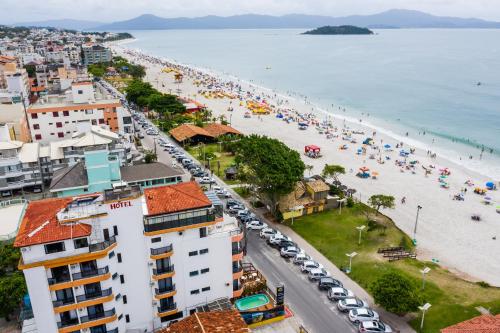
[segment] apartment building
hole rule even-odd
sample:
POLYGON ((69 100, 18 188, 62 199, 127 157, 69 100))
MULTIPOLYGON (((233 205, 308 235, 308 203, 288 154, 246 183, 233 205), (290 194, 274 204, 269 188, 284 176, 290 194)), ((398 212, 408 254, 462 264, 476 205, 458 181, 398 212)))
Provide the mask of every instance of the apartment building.
POLYGON ((111 50, 110 49, 100 45, 92 45, 90 46, 86 45, 82 47, 83 65, 87 66, 93 64, 111 62, 112 58, 111 50))
POLYGON ((28 107, 28 119, 33 141, 44 143, 69 138, 78 131, 79 123, 86 123, 90 125, 106 126, 112 131, 123 135, 132 131, 131 126, 124 126, 124 119, 127 123, 130 116, 125 114, 125 111, 121 103, 118 99, 109 99, 106 94, 95 88, 91 82, 76 82, 71 85, 71 90, 62 95, 49 95, 41 98, 35 103, 28 107))
POLYGON ((111 332, 152 332, 173 320, 188 316, 199 306, 220 298, 229 298, 241 295, 242 289, 240 282, 243 251, 240 244, 244 234, 234 218, 223 215, 221 207, 207 197, 196 183, 191 182, 148 189, 143 194, 137 186, 121 188, 77 197, 48 199, 29 203, 19 229, 14 245, 21 249, 22 259, 20 266, 25 276, 38 332, 88 332, 92 333, 111 332))

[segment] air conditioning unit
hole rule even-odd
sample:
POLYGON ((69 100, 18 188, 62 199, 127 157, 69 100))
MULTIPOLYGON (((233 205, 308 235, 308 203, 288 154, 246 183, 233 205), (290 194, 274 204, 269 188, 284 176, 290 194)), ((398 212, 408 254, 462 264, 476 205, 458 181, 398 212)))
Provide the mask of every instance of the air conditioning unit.
POLYGON ((153 262, 148 262, 149 267, 150 266, 153 266, 153 262))
POLYGON ((70 265, 72 270, 73 269, 74 269, 78 266, 75 264, 70 265))
POLYGON ((152 306, 156 306, 158 304, 157 301, 152 301, 152 306))
POLYGON ((78 310, 79 312, 83 312, 83 308, 79 308, 78 310))
POLYGON ((152 280, 150 283, 150 286, 154 286, 155 284, 152 280))

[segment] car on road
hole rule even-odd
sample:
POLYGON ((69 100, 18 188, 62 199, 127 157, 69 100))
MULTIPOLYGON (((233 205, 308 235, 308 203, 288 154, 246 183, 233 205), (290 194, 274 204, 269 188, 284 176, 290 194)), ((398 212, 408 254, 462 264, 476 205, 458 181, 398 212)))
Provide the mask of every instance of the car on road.
POLYGON ((392 328, 388 325, 380 321, 374 321, 364 321, 360 322, 358 328, 358 332, 363 333, 391 333, 393 332, 392 328))
POLYGON ((297 265, 301 265, 304 263, 302 262, 308 261, 312 259, 310 256, 305 253, 299 253, 294 257, 293 262, 293 263, 297 265))
POLYGON ((308 274, 308 279, 311 281, 317 281, 322 278, 331 276, 331 274, 329 272, 322 268, 314 268, 310 270, 308 274))
POLYGON ((365 308, 369 306, 366 302, 355 297, 351 297, 353 298, 348 298, 342 299, 337 302, 337 308, 342 312, 347 312, 353 309, 365 308))
POLYGON ((359 309, 353 309, 349 311, 349 315, 348 316, 350 321, 356 324, 359 324, 359 322, 366 321, 372 321, 380 319, 378 313, 368 308, 361 308, 359 309))
POLYGON ((296 246, 298 245, 294 242, 290 240, 281 240, 278 245, 274 245, 272 246, 280 250, 282 248, 292 246, 296 246))
POLYGON ((285 241, 291 241, 291 239, 285 235, 284 235, 280 233, 278 235, 278 233, 272 236, 267 240, 268 244, 273 245, 278 245, 282 242, 281 241, 287 240, 285 241))
POLYGON ((198 182, 201 184, 213 184, 215 183, 215 179, 211 177, 204 177, 198 182))
POLYGON ((327 296, 330 300, 334 301, 338 301, 338 300, 347 298, 351 298, 355 297, 354 293, 350 290, 346 289, 342 287, 333 287, 328 290, 328 292, 327 296))
POLYGON ((229 210, 228 208, 228 213, 231 215, 235 215, 240 211, 245 210, 245 207, 242 205, 232 205, 234 206, 230 206, 229 210))
POLYGON ((226 205, 226 209, 228 209, 232 206, 237 205, 241 205, 243 204, 239 201, 234 199, 229 199, 228 201, 227 199, 226 205))
POLYGON ((311 260, 307 261, 305 261, 301 266, 301 271, 304 273, 309 273, 311 269, 322 269, 323 267, 323 265, 315 261, 311 260))
POLYGON ((301 249, 297 247, 293 246, 290 246, 285 248, 281 248, 280 253, 281 256, 285 258, 288 258, 293 257, 302 251, 301 250, 301 249))
POLYGON ((217 196, 227 198, 231 197, 230 193, 225 189, 217 189, 214 191, 217 196))
POLYGON ((318 284, 318 288, 321 290, 329 290, 334 287, 343 287, 343 283, 336 279, 335 279, 332 277, 327 277, 319 279, 318 284))
POLYGON ((268 227, 261 230, 259 234, 261 238, 268 239, 272 236, 278 234, 280 234, 280 232, 271 228, 268 227))
POLYGON ((246 223, 246 228, 252 230, 260 230, 268 227, 269 226, 265 223, 257 220, 255 220, 246 223))
POLYGON ((257 220, 256 214, 252 213, 247 214, 249 215, 239 216, 236 218, 240 220, 240 222, 245 223, 255 220, 257 220))

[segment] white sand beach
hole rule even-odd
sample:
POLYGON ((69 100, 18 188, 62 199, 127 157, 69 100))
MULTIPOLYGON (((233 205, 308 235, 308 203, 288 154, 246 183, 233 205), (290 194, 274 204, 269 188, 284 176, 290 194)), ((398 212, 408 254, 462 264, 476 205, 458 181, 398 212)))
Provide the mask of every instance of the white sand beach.
MULTIPOLYGON (((500 203, 500 191, 489 191, 483 196, 473 193, 475 187, 485 188, 485 182, 493 181, 438 156, 433 158, 425 149, 413 148, 417 145, 408 138, 394 138, 364 126, 362 122, 351 122, 338 115, 327 115, 301 100, 279 95, 269 90, 253 86, 235 79, 230 83, 214 76, 203 75, 199 70, 181 66, 175 67, 185 75, 182 83, 174 83, 174 73, 162 73, 161 69, 165 67, 158 59, 125 49, 126 45, 121 46, 115 45, 113 51, 147 67, 146 80, 162 92, 173 93, 179 91, 181 97, 193 99, 207 106, 215 116, 224 115, 231 125, 245 134, 262 134, 279 139, 301 154, 305 163, 315 166, 311 174, 319 174, 326 163, 343 165, 348 173, 340 177, 341 181, 349 187, 357 190, 355 197, 365 202, 373 194, 393 195, 396 199, 396 209, 387 209, 382 212, 391 217, 400 228, 413 238, 417 206, 421 206, 417 232, 418 255, 420 259, 435 260, 443 266, 465 278, 475 281, 484 281, 500 287, 500 215, 495 209, 500 203), (245 118, 245 100, 260 97, 275 108, 271 114, 245 118), (220 98, 208 98, 199 92, 217 89, 239 94, 243 101, 243 106, 238 99, 220 98), (321 148, 322 157, 315 159, 304 156, 304 145, 315 144, 321 148), (310 123, 306 130, 300 130, 296 121, 288 122, 276 117, 278 113, 295 120, 301 115, 310 123), (372 172, 378 173, 377 179, 356 177, 357 170, 364 165, 372 172), (373 138, 373 144, 364 146, 367 154, 358 154, 357 150, 363 147, 363 141, 368 137, 373 138), (440 170, 447 167, 451 174, 439 183, 440 170), (325 122, 322 135, 316 128, 315 121, 319 124, 325 122), (400 149, 413 152, 406 158, 400 156, 400 149), (470 218, 475 214, 481 215, 481 221, 474 221, 470 218), (464 201, 452 199, 459 194, 463 195, 464 201), (391 145, 392 151, 383 149, 386 144, 391 145), (491 197, 490 204, 485 203, 485 197, 491 197), (403 140, 403 147, 395 148, 403 140), (423 167, 433 173, 427 175, 423 167), (347 150, 338 149, 346 144, 347 150), (442 187, 441 183, 446 183, 448 188, 442 187), (396 165, 396 161, 401 161, 401 166, 396 165)), ((498 187, 498 179, 494 180, 498 187)))

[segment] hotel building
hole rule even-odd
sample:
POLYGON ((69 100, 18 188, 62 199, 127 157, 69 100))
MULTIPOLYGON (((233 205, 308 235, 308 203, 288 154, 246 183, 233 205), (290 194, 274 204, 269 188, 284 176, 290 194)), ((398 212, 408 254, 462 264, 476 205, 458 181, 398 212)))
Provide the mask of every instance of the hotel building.
POLYGON ((241 244, 243 233, 235 219, 222 214, 222 203, 212 196, 207 196, 194 181, 167 186, 151 188, 141 192, 138 186, 121 188, 77 197, 48 199, 28 203, 14 246, 21 248, 22 258, 20 266, 25 276, 38 332, 51 333, 87 332, 91 333, 112 332, 152 332, 170 322, 190 315, 200 306, 221 298, 239 297, 244 289, 241 283, 243 250, 241 244))

